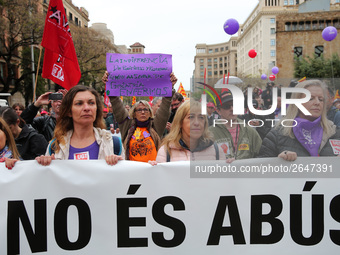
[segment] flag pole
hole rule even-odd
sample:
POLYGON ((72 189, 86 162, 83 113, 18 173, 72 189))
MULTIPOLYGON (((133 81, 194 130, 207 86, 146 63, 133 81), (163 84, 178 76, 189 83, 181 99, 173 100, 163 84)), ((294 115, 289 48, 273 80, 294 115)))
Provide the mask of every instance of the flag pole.
POLYGON ((36 91, 38 76, 40 65, 41 58, 42 52, 42 48, 40 43, 39 48, 40 50, 38 63, 36 77, 34 86, 33 97, 33 102, 35 102, 36 98, 36 91))

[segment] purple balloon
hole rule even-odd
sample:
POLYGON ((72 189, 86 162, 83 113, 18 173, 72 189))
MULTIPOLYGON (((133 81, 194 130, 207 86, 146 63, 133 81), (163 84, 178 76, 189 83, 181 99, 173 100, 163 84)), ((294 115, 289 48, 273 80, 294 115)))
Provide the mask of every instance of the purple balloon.
POLYGON ((336 28, 332 26, 329 26, 327 27, 323 30, 322 35, 323 39, 327 41, 331 41, 335 39, 337 35, 337 30, 336 28))
POLYGON ((227 34, 232 35, 236 33, 239 29, 239 24, 237 20, 233 19, 228 19, 224 24, 223 29, 224 27, 224 30, 227 34))
POLYGON ((267 75, 266 74, 262 74, 261 77, 262 80, 266 80, 267 79, 267 75))
POLYGON ((275 74, 277 74, 279 72, 279 68, 275 66, 272 68, 272 73, 275 74))

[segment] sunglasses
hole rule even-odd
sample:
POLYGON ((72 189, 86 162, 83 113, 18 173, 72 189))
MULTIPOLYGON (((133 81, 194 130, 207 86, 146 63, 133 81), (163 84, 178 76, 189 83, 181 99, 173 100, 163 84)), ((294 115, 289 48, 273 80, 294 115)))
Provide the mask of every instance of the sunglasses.
POLYGON ((174 107, 175 107, 179 106, 181 102, 173 104, 171 104, 172 109, 174 107))

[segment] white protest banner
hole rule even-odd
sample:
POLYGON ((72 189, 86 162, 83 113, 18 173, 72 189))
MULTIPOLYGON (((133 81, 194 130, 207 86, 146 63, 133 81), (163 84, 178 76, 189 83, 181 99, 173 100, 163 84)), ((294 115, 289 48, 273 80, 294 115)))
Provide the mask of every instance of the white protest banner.
MULTIPOLYGON (((298 176, 265 176, 264 172, 242 178, 219 176, 208 178, 201 176, 190 177, 190 162, 180 162, 160 164, 153 167, 145 163, 122 161, 115 166, 109 166, 103 161, 62 161, 56 160, 48 167, 40 166, 34 161, 17 162, 13 170, 8 170, 0 163, 0 254, 80 254, 84 255, 103 254, 203 254, 254 255, 273 254, 277 255, 296 254, 338 254, 340 243, 340 198, 339 177, 332 177, 327 173, 339 172, 339 157, 301 158, 294 162, 301 171, 314 164, 327 165, 327 170, 310 178, 298 176)), ((287 164, 280 159, 251 159, 232 162, 231 166, 235 166, 238 170, 241 166, 266 165, 278 166, 287 164)), ((202 165, 210 162, 197 162, 202 165)))

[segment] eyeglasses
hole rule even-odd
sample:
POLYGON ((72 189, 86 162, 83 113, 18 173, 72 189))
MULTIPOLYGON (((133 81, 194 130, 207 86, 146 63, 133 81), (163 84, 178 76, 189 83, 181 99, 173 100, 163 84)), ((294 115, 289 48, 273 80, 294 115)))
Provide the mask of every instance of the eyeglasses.
POLYGON ((140 109, 136 109, 135 111, 140 113, 143 112, 149 112, 149 109, 145 108, 138 108, 140 109))
POLYGON ((224 104, 226 105, 222 105, 221 108, 227 110, 228 110, 234 105, 232 104, 224 104))
POLYGON ((174 107, 175 107, 179 106, 181 102, 177 102, 179 103, 171 104, 172 109, 174 107))

